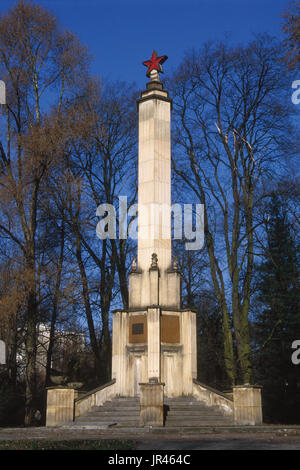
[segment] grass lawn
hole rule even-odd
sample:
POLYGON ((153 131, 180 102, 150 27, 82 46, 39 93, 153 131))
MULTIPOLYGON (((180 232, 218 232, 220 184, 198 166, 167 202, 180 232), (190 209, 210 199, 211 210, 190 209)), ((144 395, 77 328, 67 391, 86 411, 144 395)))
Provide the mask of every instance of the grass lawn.
POLYGON ((135 442, 130 440, 60 440, 62 441, 46 440, 0 440, 0 450, 133 450, 135 447, 135 442))

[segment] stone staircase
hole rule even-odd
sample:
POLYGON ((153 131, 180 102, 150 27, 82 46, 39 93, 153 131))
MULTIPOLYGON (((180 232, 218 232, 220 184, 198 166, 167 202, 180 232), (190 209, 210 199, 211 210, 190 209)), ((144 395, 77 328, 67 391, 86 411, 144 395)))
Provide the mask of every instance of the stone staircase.
POLYGON ((165 398, 165 410, 166 412, 165 427, 191 427, 214 426, 228 426, 233 425, 233 419, 231 416, 227 416, 223 414, 219 407, 215 406, 209 406, 193 397, 181 397, 177 398, 165 398))
POLYGON ((88 423, 101 426, 109 424, 110 425, 131 427, 135 427, 139 426, 140 410, 140 401, 138 397, 116 397, 111 400, 107 401, 101 406, 96 406, 91 409, 91 411, 86 414, 75 419, 75 423, 88 423))
MULTIPOLYGON (((208 406, 193 397, 181 397, 177 398, 165 398, 165 403, 164 407, 165 413, 165 427, 186 427, 219 426, 229 426, 233 424, 233 420, 231 416, 225 416, 217 406, 208 406)), ((76 418, 75 422, 79 424, 81 423, 88 424, 95 426, 102 426, 109 425, 117 427, 140 427, 139 419, 140 413, 140 402, 138 397, 116 397, 111 400, 106 402, 101 406, 92 408, 91 411, 84 415, 76 418)))

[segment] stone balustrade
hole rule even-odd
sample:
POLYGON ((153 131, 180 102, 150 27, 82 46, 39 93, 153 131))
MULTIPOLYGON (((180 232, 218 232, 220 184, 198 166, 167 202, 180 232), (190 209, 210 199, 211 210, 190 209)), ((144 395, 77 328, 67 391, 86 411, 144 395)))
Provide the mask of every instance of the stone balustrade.
POLYGON ((75 417, 81 416, 89 412, 95 406, 100 406, 104 404, 108 400, 112 399, 116 394, 116 380, 113 380, 103 385, 75 399, 75 417))
POLYGON ((196 380, 193 380, 193 396, 204 403, 209 406, 218 406, 223 413, 228 416, 233 415, 233 411, 234 407, 233 400, 231 397, 208 386, 203 384, 196 380))

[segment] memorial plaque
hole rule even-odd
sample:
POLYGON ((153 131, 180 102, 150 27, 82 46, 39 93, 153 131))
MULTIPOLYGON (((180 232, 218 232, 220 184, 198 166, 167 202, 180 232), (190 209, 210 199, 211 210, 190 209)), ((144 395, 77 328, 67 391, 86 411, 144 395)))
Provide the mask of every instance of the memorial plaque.
POLYGON ((134 323, 132 326, 132 334, 134 335, 143 334, 144 332, 144 324, 142 323, 134 323))
POLYGON ((146 315, 134 315, 130 317, 129 324, 129 342, 132 343, 146 343, 147 341, 147 319, 146 315))
POLYGON ((161 342, 166 343, 180 343, 180 329, 179 318, 178 316, 168 315, 163 315, 161 318, 161 342))

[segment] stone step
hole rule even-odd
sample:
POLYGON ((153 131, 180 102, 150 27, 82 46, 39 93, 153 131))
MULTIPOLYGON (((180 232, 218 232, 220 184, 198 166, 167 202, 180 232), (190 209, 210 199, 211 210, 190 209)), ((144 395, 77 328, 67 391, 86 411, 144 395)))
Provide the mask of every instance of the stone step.
POLYGON ((228 425, 233 423, 233 421, 230 417, 229 419, 224 417, 211 417, 191 418, 181 419, 178 417, 171 418, 167 417, 166 420, 165 424, 169 426, 201 426, 205 424, 206 425, 215 425, 216 423, 221 424, 228 425))
POLYGON ((102 405, 99 406, 102 407, 104 406, 110 408, 119 408, 117 409, 124 408, 139 408, 140 404, 139 403, 133 404, 135 403, 127 403, 123 402, 125 403, 106 403, 102 405))
POLYGON ((82 426, 87 429, 101 429, 124 428, 141 429, 139 421, 127 421, 117 423, 116 421, 89 421, 83 420, 81 421, 77 421, 75 422, 75 426, 79 428, 82 426))
POLYGON ((117 396, 119 397, 115 397, 108 401, 113 402, 111 401, 116 402, 120 402, 125 401, 130 402, 128 401, 135 402, 139 402, 139 397, 123 397, 117 396))
POLYGON ((226 422, 217 420, 211 421, 206 421, 202 421, 188 422, 176 421, 169 423, 171 422, 166 421, 165 426, 165 427, 176 428, 197 428, 207 426, 207 427, 218 426, 228 426, 232 425, 232 422, 226 422))
POLYGON ((222 413, 214 411, 206 410, 192 410, 188 411, 184 410, 185 411, 179 410, 171 410, 167 412, 168 417, 169 416, 179 416, 183 418, 190 416, 196 416, 194 417, 203 416, 224 416, 222 413))
POLYGON ((220 416, 224 416, 223 412, 219 410, 199 409, 176 409, 173 408, 169 409, 165 409, 165 413, 169 415, 177 414, 181 416, 200 415, 207 415, 220 416))
POLYGON ((140 411, 138 410, 131 411, 129 414, 128 411, 114 411, 100 410, 98 411, 92 411, 86 414, 86 416, 116 416, 114 417, 121 416, 138 416, 140 415, 140 411))
POLYGON ((139 401, 135 401, 131 400, 129 401, 122 400, 118 401, 108 401, 103 404, 107 405, 122 406, 136 406, 140 404, 140 402, 139 401))
POLYGON ((197 402, 199 403, 189 404, 183 404, 185 403, 179 404, 174 404, 164 403, 164 407, 165 406, 171 409, 209 409, 218 410, 222 409, 220 407, 216 405, 210 406, 197 402))
POLYGON ((117 402, 112 401, 108 401, 100 405, 94 405, 97 406, 102 406, 100 407, 106 406, 123 407, 136 407, 140 405, 140 402, 135 402, 131 401, 127 402, 123 401, 117 402))
POLYGON ((186 397, 172 398, 164 397, 164 402, 169 403, 203 403, 205 402, 195 399, 197 398, 191 397, 186 397))
POLYGON ((129 413, 140 409, 140 406, 117 406, 109 405, 111 406, 104 405, 102 406, 97 406, 93 407, 91 411, 101 411, 99 410, 114 411, 118 412, 126 411, 129 413))
MULTIPOLYGON (((187 409, 206 408, 207 408, 207 406, 200 403, 191 404, 185 403, 177 404, 164 403, 164 405, 170 408, 175 409, 185 408, 187 409)), ((217 409, 217 407, 210 407, 208 408, 213 408, 217 409)))
POLYGON ((181 402, 183 403, 164 403, 164 405, 175 409, 180 408, 195 409, 200 407, 202 408, 217 409, 218 411, 219 407, 217 406, 209 406, 200 402, 192 403, 187 403, 181 402))
POLYGON ((186 411, 199 410, 208 410, 216 412, 222 412, 222 410, 220 407, 216 406, 209 406, 198 404, 196 404, 192 406, 186 405, 175 405, 177 406, 171 405, 164 405, 166 409, 173 410, 182 410, 186 411))
POLYGON ((198 403, 205 404, 205 402, 198 400, 194 398, 165 398, 164 401, 166 403, 175 404, 179 404, 184 403, 193 404, 198 403))
POLYGON ((197 399, 193 397, 189 398, 187 397, 173 398, 169 398, 165 397, 164 400, 165 403, 169 403, 174 404, 179 403, 177 404, 184 403, 195 404, 199 403, 205 405, 207 404, 204 401, 198 400, 197 399))
POLYGON ((199 401, 196 397, 188 395, 187 396, 173 397, 164 397, 165 401, 175 402, 186 401, 190 401, 199 402, 199 401))
POLYGON ((183 422, 186 420, 191 421, 198 421, 202 419, 208 421, 217 419, 218 420, 223 420, 225 421, 232 420, 231 417, 224 416, 220 415, 203 415, 197 416, 193 415, 180 417, 181 416, 175 415, 171 415, 170 417, 168 414, 166 420, 170 422, 175 420, 179 420, 183 422))
POLYGON ((114 422, 118 423, 123 422, 134 422, 139 421, 139 416, 126 416, 106 417, 104 415, 101 419, 101 416, 89 415, 91 416, 85 415, 84 416, 78 417, 76 418, 76 422, 80 422, 81 421, 86 422, 90 422, 94 421, 101 422, 101 421, 106 422, 114 422))
POLYGON ((114 428, 121 429, 132 428, 130 429, 135 428, 140 428, 140 423, 133 423, 129 422, 127 423, 123 423, 120 425, 117 424, 113 426, 114 428))

